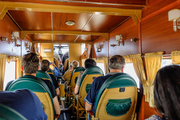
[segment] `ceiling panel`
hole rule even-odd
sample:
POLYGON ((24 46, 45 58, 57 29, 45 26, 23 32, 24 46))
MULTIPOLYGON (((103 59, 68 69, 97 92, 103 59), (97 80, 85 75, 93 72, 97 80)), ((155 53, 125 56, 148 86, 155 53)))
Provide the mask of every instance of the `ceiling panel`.
POLYGON ((75 35, 53 35, 53 40, 56 41, 60 41, 58 40, 63 41, 73 41, 79 36, 75 35))
POLYGON ((47 4, 63 5, 80 6, 98 7, 105 7, 118 8, 135 9, 141 9, 145 7, 144 5, 146 5, 146 0, 45 0, 47 1, 43 0, 0 0, 1 1, 18 2, 36 3, 47 4))
POLYGON ((79 36, 76 41, 91 41, 91 35, 79 35, 79 36))
POLYGON ((51 13, 44 12, 40 12, 24 11, 14 11, 10 10, 9 12, 10 14, 17 23, 22 29, 23 30, 43 30, 45 31, 52 30, 51 25, 51 13))
POLYGON ((33 34, 33 40, 52 40, 52 38, 51 34, 33 34))
POLYGON ((87 2, 99 3, 103 3, 101 4, 106 3, 115 3, 119 4, 117 3, 124 4, 138 4, 142 5, 146 4, 146 0, 0 0, 2 1, 17 2, 24 2, 39 3, 45 3, 50 4, 48 3, 52 4, 55 3, 53 4, 61 3, 65 2, 63 3, 82 3, 86 2, 89 3, 87 2))
POLYGON ((127 16, 119 16, 103 15, 94 15, 92 19, 90 21, 85 27, 83 30, 84 31, 99 32, 108 32, 115 28, 118 25, 128 18, 127 16))
POLYGON ((95 40, 101 36, 97 36, 87 35, 80 35, 76 41, 91 41, 95 40))
POLYGON ((53 13, 53 30, 57 30, 68 31, 66 30, 71 31, 81 31, 81 29, 85 26, 89 19, 92 15, 93 14, 81 14, 65 13, 53 13), (71 20, 75 22, 75 24, 71 26, 66 25, 65 22, 69 20, 71 20))

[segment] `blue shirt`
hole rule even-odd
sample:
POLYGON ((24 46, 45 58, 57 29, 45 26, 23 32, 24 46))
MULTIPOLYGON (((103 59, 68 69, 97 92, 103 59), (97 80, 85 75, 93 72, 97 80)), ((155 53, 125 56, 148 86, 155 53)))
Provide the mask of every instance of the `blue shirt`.
POLYGON ((55 78, 56 77, 60 76, 60 70, 56 67, 54 67, 54 70, 52 70, 54 74, 55 78))
POLYGON ((21 89, 23 90, 17 90, 13 92, 5 91, 0 91, 0 104, 2 104, 11 108, 15 110, 21 114, 26 118, 29 120, 47 120, 47 116, 44 111, 41 103, 38 97, 32 92, 26 89, 21 89))
POLYGON ((98 77, 95 79, 94 80, 89 91, 88 92, 88 93, 84 100, 86 101, 84 102, 90 103, 88 104, 92 105, 92 111, 94 114, 95 110, 95 104, 94 106, 96 98, 100 88, 101 88, 102 85, 106 80, 107 79, 112 75, 117 74, 115 73, 109 73, 105 76, 102 76, 98 77))

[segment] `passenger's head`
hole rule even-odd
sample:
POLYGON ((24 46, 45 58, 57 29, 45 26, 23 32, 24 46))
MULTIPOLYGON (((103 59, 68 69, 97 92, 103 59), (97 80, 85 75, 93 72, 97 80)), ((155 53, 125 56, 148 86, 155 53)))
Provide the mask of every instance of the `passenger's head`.
POLYGON ((72 65, 73 69, 77 68, 79 66, 79 62, 75 60, 72 62, 72 65))
POLYGON ((23 69, 25 73, 30 73, 28 74, 36 73, 38 71, 39 63, 39 59, 36 53, 27 53, 29 54, 25 54, 23 57, 22 62, 23 69))
POLYGON ((111 57, 109 61, 109 69, 112 70, 110 69, 122 70, 125 64, 125 59, 120 55, 115 55, 111 57))
POLYGON ((86 61, 84 63, 86 69, 91 67, 96 66, 96 62, 92 59, 86 59, 86 61))
POLYGON ((180 66, 175 65, 171 65, 163 68, 158 71, 155 79, 154 88, 154 101, 157 108, 160 113, 164 116, 169 118, 169 120, 180 120, 180 84, 180 66))
POLYGON ((41 70, 43 71, 47 71, 49 68, 50 62, 46 59, 45 59, 41 61, 41 70))

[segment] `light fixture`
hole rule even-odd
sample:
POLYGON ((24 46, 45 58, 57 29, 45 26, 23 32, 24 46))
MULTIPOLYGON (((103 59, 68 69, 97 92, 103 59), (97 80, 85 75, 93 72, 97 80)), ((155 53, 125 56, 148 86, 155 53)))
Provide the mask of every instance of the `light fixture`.
POLYGON ((121 34, 119 35, 114 36, 116 37, 116 41, 118 41, 117 47, 118 46, 123 45, 124 47, 123 43, 123 41, 124 43, 123 38, 121 34))
POLYGON ((75 24, 75 22, 71 20, 67 21, 64 23, 69 26, 71 26, 75 24))
POLYGON ((1 41, 8 41, 8 38, 4 37, 1 36, 0 39, 1 37, 1 41))
POLYGON ((96 43, 96 46, 97 52, 101 52, 101 46, 99 42, 97 45, 96 43))
POLYGON ((19 38, 19 32, 17 31, 12 31, 12 36, 11 34, 12 38, 11 37, 12 42, 15 42, 15 46, 20 47, 22 45, 18 44, 17 43, 17 38, 19 38))
POLYGON ((174 10, 170 10, 168 13, 168 19, 169 21, 173 21, 173 28, 176 33, 179 28, 180 30, 180 10, 178 9, 172 9, 174 10))
POLYGON ((32 46, 32 43, 29 42, 25 42, 26 51, 27 49, 30 50, 32 46))

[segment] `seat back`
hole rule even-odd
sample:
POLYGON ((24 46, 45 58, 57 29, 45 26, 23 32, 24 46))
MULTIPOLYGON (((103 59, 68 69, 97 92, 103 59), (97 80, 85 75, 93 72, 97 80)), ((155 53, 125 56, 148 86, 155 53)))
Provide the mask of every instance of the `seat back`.
POLYGON ((72 88, 74 89, 75 88, 76 82, 81 71, 84 71, 86 69, 83 67, 78 67, 75 69, 74 70, 71 76, 71 78, 69 84, 71 87, 72 88))
POLYGON ((69 58, 67 58, 64 63, 64 68, 63 72, 65 73, 65 71, 67 71, 69 67, 69 58))
POLYGON ((51 78, 48 73, 40 70, 38 72, 37 70, 36 77, 46 80, 50 80, 53 84, 53 82, 51 78))
POLYGON ((11 84, 8 88, 8 91, 14 91, 20 89, 28 89, 36 94, 40 100, 43 106, 44 110, 48 117, 48 120, 53 120, 54 118, 54 106, 51 93, 47 85, 41 80, 36 77, 29 75, 25 75, 27 76, 23 76, 19 78, 12 83, 11 84))
POLYGON ((11 108, 4 105, 0 104, 0 120, 27 120, 25 117, 15 110, 11 108))
MULTIPOLYGON (((37 77, 42 79, 51 81, 51 82, 54 86, 54 83, 51 77, 48 73, 48 72, 46 72, 39 70, 38 72, 37 70, 36 77, 37 77)), ((50 71, 49 72, 51 74, 53 74, 52 70, 50 71)))
POLYGON ((102 76, 104 75, 102 70, 98 66, 94 66, 94 67, 89 68, 85 70, 80 81, 79 90, 79 96, 80 100, 79 98, 80 101, 79 101, 82 107, 84 107, 83 100, 84 102, 84 98, 87 94, 91 86, 91 85, 95 78, 100 77, 98 76, 102 76))
POLYGON ((55 75, 54 74, 53 72, 52 69, 50 69, 46 72, 49 74, 55 75))
POLYGON ((99 91, 96 98, 95 105, 95 117, 100 119, 107 120, 113 119, 114 120, 130 120, 134 118, 137 101, 137 87, 136 83, 133 78, 128 75, 129 74, 122 73, 118 73, 116 74, 111 76, 104 82, 99 91))

